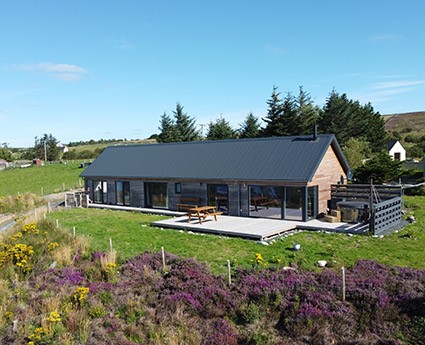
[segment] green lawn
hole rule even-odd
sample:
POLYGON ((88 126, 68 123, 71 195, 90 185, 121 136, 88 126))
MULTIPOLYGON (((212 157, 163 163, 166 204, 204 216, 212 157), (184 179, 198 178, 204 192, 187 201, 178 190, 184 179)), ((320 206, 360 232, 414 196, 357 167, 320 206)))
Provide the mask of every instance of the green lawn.
POLYGON ((352 265, 357 259, 372 259, 391 266, 411 266, 417 268, 425 268, 425 213, 425 197, 408 198, 408 203, 415 207, 415 216, 418 221, 399 232, 382 238, 374 238, 366 236, 350 236, 338 234, 303 232, 287 238, 279 240, 268 246, 261 245, 251 240, 206 235, 183 233, 176 230, 163 230, 149 226, 154 221, 165 217, 137 213, 89 209, 73 209, 50 214, 51 219, 58 219, 60 224, 72 231, 72 226, 76 227, 77 234, 88 237, 94 251, 109 251, 109 238, 112 238, 114 248, 117 252, 120 259, 126 259, 144 251, 159 252, 162 245, 169 252, 184 257, 192 257, 209 265, 214 273, 225 273, 227 259, 231 259, 233 266, 251 267, 256 252, 260 253, 269 266, 274 266, 277 259, 281 259, 280 266, 295 263, 307 269, 315 269, 318 260, 335 261, 335 267, 352 265), (294 242, 301 244, 301 251, 295 252, 291 250, 294 242))
POLYGON ((0 196, 21 194, 30 192, 40 195, 42 193, 45 195, 63 191, 63 187, 66 190, 77 187, 82 186, 82 181, 79 177, 79 174, 84 170, 78 168, 79 163, 69 163, 67 164, 50 164, 40 167, 16 168, 16 169, 0 171, 0 196))

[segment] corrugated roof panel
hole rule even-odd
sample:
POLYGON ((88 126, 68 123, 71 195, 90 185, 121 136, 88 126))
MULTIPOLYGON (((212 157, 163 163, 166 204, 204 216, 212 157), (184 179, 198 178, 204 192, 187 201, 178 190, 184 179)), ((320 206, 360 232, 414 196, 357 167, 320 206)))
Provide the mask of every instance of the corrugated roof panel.
POLYGON ((307 182, 311 179, 321 160, 330 144, 337 139, 332 135, 320 135, 314 142, 310 136, 292 137, 283 137, 196 142, 108 147, 81 175, 87 177, 155 178, 174 179, 219 179, 242 180, 271 180, 307 182))

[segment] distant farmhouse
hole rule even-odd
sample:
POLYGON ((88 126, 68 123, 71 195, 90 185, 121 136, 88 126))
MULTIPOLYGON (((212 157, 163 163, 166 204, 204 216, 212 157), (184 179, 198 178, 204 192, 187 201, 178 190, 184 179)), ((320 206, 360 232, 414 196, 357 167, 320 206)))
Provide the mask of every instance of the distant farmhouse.
POLYGON ((334 135, 327 134, 309 136, 281 137, 213 141, 185 142, 160 144, 117 146, 108 147, 81 175, 85 180, 85 187, 94 203, 139 207, 157 209, 178 210, 183 200, 190 200, 198 205, 212 205, 225 214, 246 217, 254 217, 308 221, 327 211, 331 197, 331 185, 345 183, 349 174, 350 168, 334 135))
POLYGON ((391 140, 387 145, 387 149, 389 154, 394 160, 399 161, 405 161, 406 159, 406 151, 402 145, 398 140, 391 140))

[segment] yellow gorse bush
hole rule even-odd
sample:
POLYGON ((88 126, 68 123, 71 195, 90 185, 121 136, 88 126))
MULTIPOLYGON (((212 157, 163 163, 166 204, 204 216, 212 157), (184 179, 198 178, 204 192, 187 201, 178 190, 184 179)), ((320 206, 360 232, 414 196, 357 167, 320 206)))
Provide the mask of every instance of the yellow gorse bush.
POLYGON ((84 301, 86 298, 89 291, 89 288, 87 287, 79 287, 75 289, 73 295, 73 302, 78 305, 81 305, 84 301))
POLYGON ((13 246, 5 245, 6 250, 0 252, 0 267, 7 263, 11 263, 15 265, 20 268, 24 272, 29 272, 31 269, 30 263, 31 257, 34 253, 33 247, 22 243, 18 243, 13 246))
POLYGON ((48 330, 47 330, 42 327, 39 327, 35 329, 32 334, 28 336, 28 340, 29 340, 27 344, 30 345, 42 344, 41 343, 42 341, 44 336, 48 334, 48 330))
POLYGON ((45 319, 48 321, 53 323, 57 322, 61 322, 61 317, 60 313, 56 310, 51 312, 50 312, 49 316, 45 319))

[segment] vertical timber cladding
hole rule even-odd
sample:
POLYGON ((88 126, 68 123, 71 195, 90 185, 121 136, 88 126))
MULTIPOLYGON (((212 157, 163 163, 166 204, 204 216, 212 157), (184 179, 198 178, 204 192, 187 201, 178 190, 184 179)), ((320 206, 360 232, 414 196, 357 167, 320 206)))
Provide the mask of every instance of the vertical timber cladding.
POLYGON ((329 146, 326 153, 321 162, 311 182, 308 183, 308 186, 318 186, 318 195, 319 199, 318 206, 318 213, 325 212, 327 208, 327 203, 331 198, 331 185, 334 184, 340 183, 342 176, 346 183, 347 176, 342 167, 332 147, 333 146, 329 146))
POLYGON ((232 216, 238 216, 239 214, 239 184, 235 183, 229 183, 228 186, 228 214, 232 216))
POLYGON ((132 207, 144 207, 144 182, 140 180, 131 180, 130 183, 130 202, 132 207))

